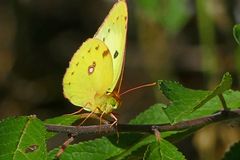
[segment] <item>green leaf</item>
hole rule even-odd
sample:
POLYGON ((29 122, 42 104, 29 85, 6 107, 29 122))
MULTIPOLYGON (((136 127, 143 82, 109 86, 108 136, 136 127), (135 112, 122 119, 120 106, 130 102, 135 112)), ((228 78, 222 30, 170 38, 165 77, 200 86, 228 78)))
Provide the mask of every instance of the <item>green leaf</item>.
MULTIPOLYGON (((185 117, 185 120, 189 119, 193 119, 205 116, 210 115, 222 109, 221 105, 222 105, 218 97, 215 97, 213 98, 205 104, 204 105, 204 106, 198 109, 185 117)), ((240 92, 238 91, 228 90, 224 92, 223 96, 229 109, 235 109, 239 108, 240 104, 240 101, 236 101, 236 99, 240 99, 240 92)))
POLYGON ((77 120, 81 118, 80 117, 79 115, 63 115, 61 116, 52 118, 44 120, 44 123, 46 124, 50 124, 65 125, 69 125, 73 123, 77 120))
POLYGON ((193 90, 191 89, 186 88, 179 84, 175 82, 167 81, 159 81, 159 86, 163 93, 168 99, 172 101, 172 103, 165 109, 164 110, 166 114, 173 124, 182 120, 186 120, 190 113, 194 112, 196 110, 201 107, 214 97, 222 93, 230 88, 232 83, 232 79, 230 74, 226 73, 223 77, 223 78, 220 84, 212 91, 193 90))
MULTIPOLYGON (((68 146, 60 157, 60 160, 74 160, 78 159, 97 160, 105 160, 117 155, 123 151, 124 150, 120 148, 113 145, 111 141, 105 137, 101 137, 103 138, 92 140, 94 141, 81 142, 78 144, 70 145, 68 146)), ((48 159, 50 160, 54 159, 55 156, 58 151, 58 149, 54 149, 54 150, 50 152, 49 157, 48 159)))
POLYGON ((223 160, 239 160, 240 158, 240 153, 239 155, 240 151, 240 142, 235 143, 233 146, 232 145, 229 151, 225 153, 223 160))
POLYGON ((147 151, 146 151, 144 156, 144 160, 174 160, 172 159, 181 160, 185 160, 185 159, 184 155, 180 152, 178 150, 176 147, 167 141, 163 139, 161 139, 160 142, 155 142, 149 145, 147 151))
POLYGON ((27 116, 29 117, 8 118, 0 122, 0 160, 27 160, 31 159, 38 160, 43 160, 47 158, 47 154, 45 140, 45 135, 46 133, 45 128, 42 122, 34 116, 27 116))
POLYGON ((228 107, 228 108, 232 109, 236 109, 240 107, 240 100, 239 102, 240 96, 240 91, 237 91, 229 90, 225 92, 224 91, 223 97, 224 95, 224 98, 228 107))
POLYGON ((167 116, 164 111, 164 108, 166 108, 166 105, 162 104, 158 103, 160 104, 156 104, 150 107, 150 108, 143 112, 139 114, 136 118, 131 120, 130 123, 131 124, 159 124, 170 123, 170 122, 167 116))
MULTIPOLYGON (((61 116, 48 119, 47 118, 44 122, 45 124, 49 124, 64 125, 70 125, 79 119, 80 119, 79 115, 63 115, 61 116)), ((52 132, 47 132, 47 136, 46 134, 47 139, 48 139, 54 136, 55 135, 57 134, 52 132)))
POLYGON ((237 43, 240 45, 240 25, 238 24, 234 26, 233 29, 233 35, 237 43))
MULTIPOLYGON (((141 113, 135 118, 130 121, 130 124, 137 124, 141 125, 146 124, 152 124, 150 125, 157 124, 165 124, 170 123, 170 121, 168 117, 164 111, 164 107, 165 109, 167 106, 163 104, 159 103, 152 106, 143 112, 141 113)), ((172 134, 174 134, 178 132, 179 131, 167 131, 169 132, 165 132, 161 133, 161 137, 166 137, 172 134)))
MULTIPOLYGON (((145 136, 141 139, 133 144, 129 145, 129 147, 124 150, 118 155, 112 158, 112 159, 116 160, 120 160, 125 159, 135 151, 155 141, 156 141, 156 139, 154 135, 148 135, 150 136, 145 136)), ((129 140, 129 136, 128 138, 127 136, 125 140, 129 140)))

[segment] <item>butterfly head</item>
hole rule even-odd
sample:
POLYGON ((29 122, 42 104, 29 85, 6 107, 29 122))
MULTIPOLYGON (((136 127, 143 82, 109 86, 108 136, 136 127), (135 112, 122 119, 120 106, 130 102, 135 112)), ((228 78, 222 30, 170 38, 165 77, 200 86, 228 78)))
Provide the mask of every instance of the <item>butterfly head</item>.
POLYGON ((108 104, 106 105, 113 109, 117 109, 117 108, 119 105, 118 101, 113 97, 110 96, 107 101, 106 103, 108 104))
POLYGON ((116 107, 118 107, 120 103, 119 99, 112 94, 105 94, 107 95, 99 96, 95 96, 95 106, 99 106, 97 108, 99 109, 98 112, 101 113, 103 112, 107 114, 113 112, 111 111, 118 108, 116 107))

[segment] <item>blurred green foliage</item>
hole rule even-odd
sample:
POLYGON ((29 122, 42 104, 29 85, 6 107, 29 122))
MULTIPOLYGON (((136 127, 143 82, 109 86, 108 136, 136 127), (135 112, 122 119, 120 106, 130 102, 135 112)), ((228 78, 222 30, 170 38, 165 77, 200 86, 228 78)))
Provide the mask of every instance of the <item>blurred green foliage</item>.
POLYGON ((190 15, 190 10, 188 7, 188 1, 186 0, 140 0, 135 2, 140 6, 142 12, 143 12, 153 20, 159 23, 165 30, 171 34, 175 34, 181 31, 184 26, 189 21, 190 15))

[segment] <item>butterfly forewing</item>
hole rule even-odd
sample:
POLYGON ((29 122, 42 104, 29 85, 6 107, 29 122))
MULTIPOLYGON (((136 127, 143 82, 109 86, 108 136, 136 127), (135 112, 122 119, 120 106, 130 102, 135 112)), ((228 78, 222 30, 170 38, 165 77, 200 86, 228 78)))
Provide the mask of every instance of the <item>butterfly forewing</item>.
POLYGON ((118 1, 113 7, 106 18, 105 19, 103 23, 98 30, 94 37, 99 39, 103 41, 106 44, 110 51, 113 61, 113 81, 108 91, 111 92, 115 89, 117 83, 118 83, 120 76, 122 72, 124 60, 125 52, 126 35, 127 31, 128 15, 126 2, 124 1, 118 1))

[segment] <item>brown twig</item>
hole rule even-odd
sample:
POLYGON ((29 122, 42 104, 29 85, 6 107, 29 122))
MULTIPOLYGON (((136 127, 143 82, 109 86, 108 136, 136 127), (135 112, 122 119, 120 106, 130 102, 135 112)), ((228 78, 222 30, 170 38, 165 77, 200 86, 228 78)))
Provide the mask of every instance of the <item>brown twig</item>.
POLYGON ((153 130, 157 129, 157 130, 161 132, 172 131, 177 131, 191 128, 192 127, 202 127, 212 123, 214 123, 222 121, 232 120, 236 118, 240 118, 240 109, 235 109, 237 110, 228 111, 230 110, 224 110, 212 115, 192 120, 185 121, 181 122, 171 125, 172 124, 150 125, 142 125, 122 124, 118 124, 117 127, 111 127, 111 124, 107 124, 101 125, 101 130, 99 133, 99 125, 83 126, 73 126, 55 125, 47 124, 46 126, 47 130, 51 132, 55 132, 71 134, 77 135, 84 134, 97 134, 102 133, 100 134, 115 133, 116 131, 121 132, 128 132, 149 133, 153 133, 153 130))

